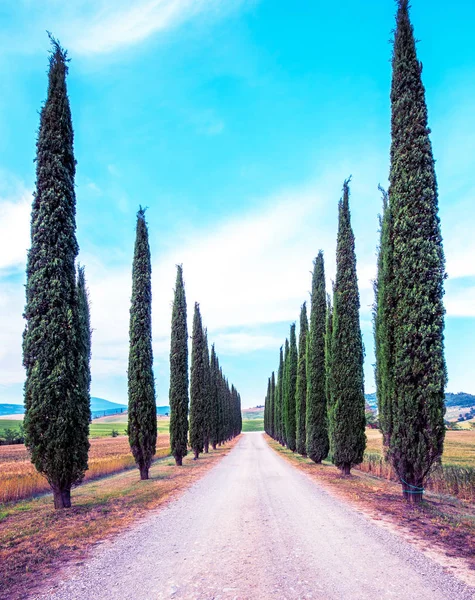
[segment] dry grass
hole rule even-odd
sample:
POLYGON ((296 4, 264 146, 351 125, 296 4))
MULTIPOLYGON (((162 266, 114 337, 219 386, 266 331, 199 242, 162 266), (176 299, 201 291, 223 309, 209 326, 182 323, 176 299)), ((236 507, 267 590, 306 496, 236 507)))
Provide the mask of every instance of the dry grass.
POLYGON ((327 463, 318 466, 310 460, 287 450, 266 435, 266 440, 274 450, 326 488, 329 492, 346 500, 368 514, 375 520, 384 521, 398 528, 408 540, 417 542, 420 546, 428 549, 435 548, 449 560, 464 559, 470 568, 465 570, 464 577, 473 579, 473 573, 470 569, 475 569, 475 506, 471 503, 456 498, 428 493, 422 505, 413 505, 406 502, 402 497, 400 484, 353 470, 351 477, 343 477, 337 468, 327 463))
MULTIPOLYGON (((36 471, 29 459, 28 453, 24 445, 14 445, 10 446, 0 446, 0 503, 9 502, 27 498, 50 491, 49 486, 45 478, 36 471)), ((86 474, 85 481, 115 473, 134 466, 134 460, 131 453, 127 437, 92 439, 89 454, 89 468, 86 474)), ((161 458, 169 455, 169 435, 158 435, 156 458, 161 458)))
POLYGON ((72 492, 73 508, 57 512, 53 508, 51 495, 9 504, 0 511, 0 600, 16 600, 32 596, 35 589, 57 574, 60 567, 69 561, 84 559, 88 550, 97 542, 119 532, 145 514, 147 510, 157 508, 176 496, 202 476, 206 471, 217 463, 236 444, 237 438, 232 442, 193 461, 190 454, 184 459, 183 467, 176 467, 172 458, 157 461, 152 467, 149 481, 140 481, 135 469, 83 484, 72 492))

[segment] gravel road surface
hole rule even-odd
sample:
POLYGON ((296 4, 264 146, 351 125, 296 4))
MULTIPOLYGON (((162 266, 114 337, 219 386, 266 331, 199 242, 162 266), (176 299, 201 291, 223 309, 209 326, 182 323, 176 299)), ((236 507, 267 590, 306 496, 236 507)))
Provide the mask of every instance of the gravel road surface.
POLYGON ((201 600, 255 599, 374 600, 398 599, 411 600, 474 600, 474 593, 397 535, 376 525, 352 508, 331 496, 269 448, 260 433, 244 434, 232 452, 180 497, 113 540, 97 547, 83 566, 66 568, 61 586, 35 597, 51 600, 126 600, 196 599, 201 600))

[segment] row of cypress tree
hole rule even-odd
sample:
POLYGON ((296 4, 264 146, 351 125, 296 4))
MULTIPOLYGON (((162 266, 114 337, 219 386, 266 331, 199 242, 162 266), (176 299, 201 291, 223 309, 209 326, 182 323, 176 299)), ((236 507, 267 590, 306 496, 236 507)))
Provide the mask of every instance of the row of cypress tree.
MULTIPOLYGON (((380 236, 373 316, 376 359, 375 376, 380 421, 386 458, 390 461, 401 482, 403 495, 408 501, 421 502, 425 480, 442 456, 444 436, 444 393, 447 377, 444 353, 444 308, 443 304, 445 265, 438 209, 438 197, 435 166, 429 134, 425 89, 422 82, 422 66, 417 57, 413 27, 410 20, 408 0, 398 0, 392 62, 390 184, 388 194, 383 190, 383 213, 380 219, 380 236)), ((277 381, 273 372, 269 381, 265 409, 265 430, 284 445, 319 462, 329 454, 345 474, 363 459, 364 443, 363 349, 358 316, 359 304, 355 265, 354 238, 351 229, 348 201, 348 182, 345 182, 341 201, 337 250, 337 270, 332 307, 329 301, 325 304, 323 257, 320 252, 315 262, 312 286, 310 328, 307 332, 305 304, 300 319, 300 342, 296 390, 296 431, 294 426, 293 399, 295 363, 294 325, 291 329, 290 344, 286 341, 284 359, 281 351, 277 381), (304 395, 305 376, 308 391, 304 395)))
MULTIPOLYGON (((75 159, 73 145, 73 130, 66 80, 68 69, 67 53, 51 35, 52 48, 49 70, 47 99, 41 111, 36 163, 36 184, 31 221, 31 247, 28 254, 25 316, 26 326, 23 338, 23 360, 26 371, 25 394, 25 441, 36 469, 46 477, 53 491, 55 508, 71 507, 71 488, 82 481, 88 466, 90 407, 90 381, 91 334, 88 296, 84 267, 75 267, 79 250, 76 235, 75 159)), ((155 383, 153 371, 152 322, 151 257, 145 211, 141 206, 137 215, 133 264, 129 335, 128 388, 128 433, 130 446, 142 479, 148 479, 150 467, 156 450, 157 426, 155 383)), ((202 327, 199 306, 195 304, 191 374, 190 443, 195 456, 236 436, 241 430, 240 395, 224 376, 213 346, 209 355, 206 331, 202 327)), ((178 465, 186 454, 188 430, 188 347, 186 319, 186 304, 181 267, 178 267, 172 322, 170 403, 171 407, 171 437, 173 453, 178 465)))
POLYGON ((170 437, 171 451, 178 466, 182 465, 182 461, 188 450, 188 428, 189 430, 189 444, 196 460, 201 452, 208 453, 210 445, 214 449, 238 435, 242 430, 241 398, 234 385, 230 386, 221 368, 214 344, 209 352, 207 331, 203 325, 199 304, 195 302, 193 321, 190 383, 188 396, 188 350, 187 309, 182 266, 178 264, 172 315, 170 361, 170 437))
POLYGON ((300 333, 297 347, 295 323, 291 325, 289 338, 285 342, 285 350, 280 349, 280 358, 277 379, 273 371, 268 383, 264 413, 264 426, 267 433, 283 445, 319 463, 329 456, 345 475, 349 474, 352 467, 362 461, 366 442, 365 429, 365 406, 363 382, 363 347, 359 319, 359 295, 357 283, 355 247, 349 208, 349 181, 345 181, 339 207, 339 219, 336 262, 337 270, 333 293, 333 307, 326 293, 323 251, 319 252, 314 262, 311 299, 310 326, 308 322, 306 302, 302 305, 300 317, 300 333))

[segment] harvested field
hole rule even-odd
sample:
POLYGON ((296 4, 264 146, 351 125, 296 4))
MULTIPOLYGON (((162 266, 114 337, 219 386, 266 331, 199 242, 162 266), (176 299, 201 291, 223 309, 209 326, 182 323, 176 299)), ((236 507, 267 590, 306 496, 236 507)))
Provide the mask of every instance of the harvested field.
MULTIPOLYGON (((36 471, 29 459, 28 452, 25 445, 16 445, 0 446, 0 503, 14 501, 31 497, 49 491, 49 486, 45 478, 36 471)), ((135 465, 134 460, 129 448, 128 438, 124 436, 92 439, 89 455, 89 467, 85 477, 86 481, 121 471, 135 465)), ((156 458, 160 458, 169 455, 169 435, 161 434, 158 438, 156 458)))

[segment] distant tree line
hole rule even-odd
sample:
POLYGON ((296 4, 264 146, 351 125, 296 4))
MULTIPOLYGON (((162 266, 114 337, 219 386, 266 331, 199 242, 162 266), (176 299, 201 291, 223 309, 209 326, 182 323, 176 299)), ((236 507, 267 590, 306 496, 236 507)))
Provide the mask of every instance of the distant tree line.
POLYGON ((306 303, 302 305, 300 317, 300 333, 297 347, 295 323, 291 325, 289 339, 285 340, 284 353, 280 352, 280 362, 276 379, 274 371, 269 379, 264 412, 264 426, 266 432, 288 448, 310 458, 318 464, 328 457, 348 476, 353 466, 362 462, 365 445, 365 404, 363 382, 363 347, 359 319, 359 297, 356 272, 356 258, 353 232, 351 226, 349 204, 349 181, 345 181, 339 207, 339 219, 336 262, 337 267, 332 304, 326 294, 323 251, 319 252, 314 262, 311 299, 310 328, 308 322, 306 303))
MULTIPOLYGON (((383 211, 380 220, 380 236, 373 316, 376 359, 375 372, 379 417, 386 457, 391 463, 400 480, 404 497, 411 502, 421 502, 424 483, 432 468, 442 457, 444 436, 444 392, 447 376, 444 354, 444 295, 445 264, 438 211, 438 193, 424 90, 407 0, 398 0, 392 60, 390 183, 388 193, 383 190, 383 211)), ((272 387, 273 373, 269 381, 265 405, 265 431, 289 449, 308 456, 317 463, 329 456, 345 475, 362 460, 365 447, 365 409, 363 389, 363 349, 359 321, 359 299, 356 274, 356 260, 349 208, 349 181, 345 181, 339 208, 339 222, 333 303, 325 302, 325 284, 322 252, 318 255, 314 265, 311 299, 310 329, 306 331, 305 304, 301 312, 298 363, 296 368, 295 326, 291 326, 290 343, 286 339, 284 358, 281 349, 276 385, 272 387), (305 372, 307 390, 303 393, 305 372)))
MULTIPOLYGON (((31 244, 27 260, 26 306, 24 313, 26 324, 23 340, 23 362, 26 370, 24 436, 34 466, 48 480, 53 492, 55 509, 71 507, 71 488, 82 481, 88 466, 90 407, 90 384, 91 332, 88 295, 84 267, 75 265, 79 249, 76 236, 76 215, 74 137, 66 80, 68 65, 67 53, 51 35, 52 48, 49 64, 47 100, 41 110, 36 159, 36 184, 31 219, 31 244)), ((128 379, 128 435, 131 449, 142 479, 147 479, 156 448, 157 422, 152 343, 151 257, 145 211, 140 207, 137 216, 132 275, 132 296, 130 309, 128 379)), ((241 430, 240 395, 224 376, 213 345, 210 356, 206 331, 202 327, 199 306, 195 304, 191 373, 189 443, 196 458, 211 445, 213 449, 239 434, 241 430)), ((178 269, 172 321, 170 400, 172 453, 180 465, 188 447, 188 341, 186 321, 186 305, 181 266, 178 269)))

